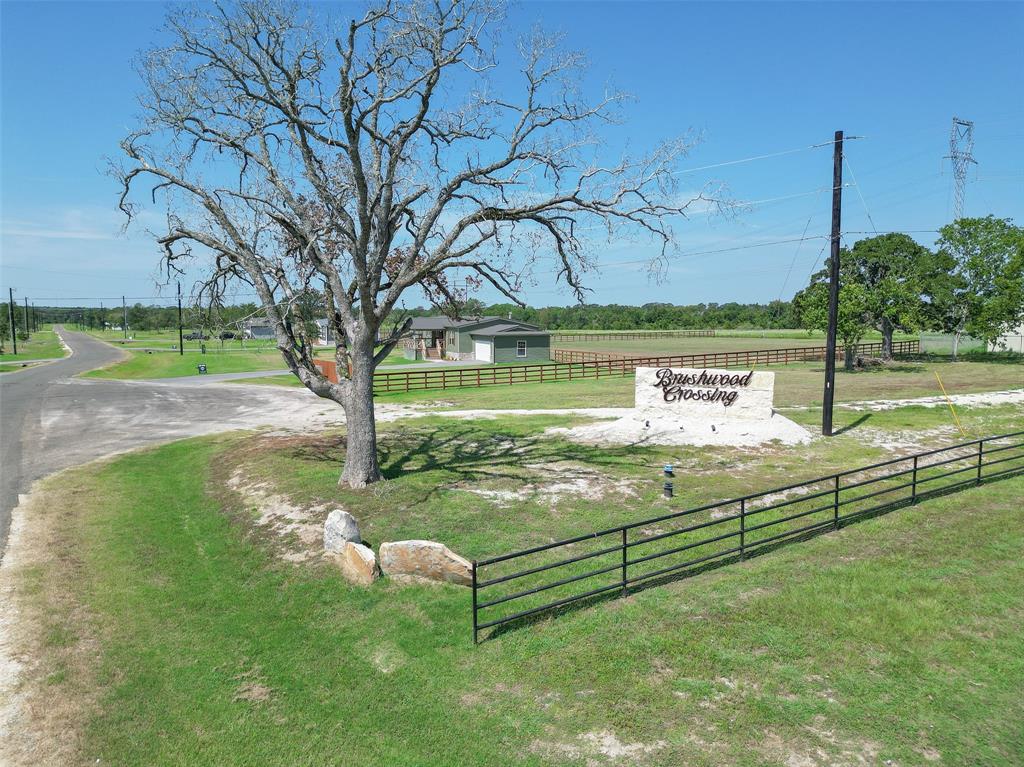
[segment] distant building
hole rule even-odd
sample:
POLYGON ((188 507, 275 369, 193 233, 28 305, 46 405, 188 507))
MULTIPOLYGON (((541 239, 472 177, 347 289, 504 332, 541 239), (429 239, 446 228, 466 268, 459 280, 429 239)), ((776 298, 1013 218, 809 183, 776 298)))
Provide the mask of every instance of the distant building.
POLYGON ((335 343, 335 336, 334 331, 327 318, 314 320, 317 330, 317 336, 316 345, 323 346, 333 346, 335 343))
POLYGON ((242 327, 242 334, 245 339, 266 340, 273 340, 276 336, 273 328, 268 320, 249 320, 244 323, 242 327))
MULTIPOLYGON (((954 335, 947 333, 923 332, 919 333, 920 349, 921 353, 938 354, 951 354, 953 349, 954 335)), ((973 337, 964 335, 960 338, 958 346, 958 353, 964 353, 985 350, 985 343, 973 337)))
POLYGON ((531 361, 545 362, 550 360, 550 333, 536 325, 495 316, 453 321, 446 317, 414 317, 404 345, 406 357, 412 359, 445 359, 500 363, 531 361))
POLYGON ((988 346, 990 351, 1009 351, 1019 353, 1024 353, 1024 324, 1014 329, 1009 331, 998 338, 988 346))

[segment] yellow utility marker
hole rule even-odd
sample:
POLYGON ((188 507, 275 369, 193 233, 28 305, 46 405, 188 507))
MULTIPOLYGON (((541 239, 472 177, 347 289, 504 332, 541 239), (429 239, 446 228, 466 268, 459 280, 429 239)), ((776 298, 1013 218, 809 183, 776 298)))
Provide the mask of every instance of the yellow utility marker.
POLYGON ((953 404, 948 394, 945 389, 937 370, 933 371, 938 382, 941 390, 946 399, 949 408, 956 424, 962 435, 965 437, 969 436, 963 427, 959 419, 953 404))

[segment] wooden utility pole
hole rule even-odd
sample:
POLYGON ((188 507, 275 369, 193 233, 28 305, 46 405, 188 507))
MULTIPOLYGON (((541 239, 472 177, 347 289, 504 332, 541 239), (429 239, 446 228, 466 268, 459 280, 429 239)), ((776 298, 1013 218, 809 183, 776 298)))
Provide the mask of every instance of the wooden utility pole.
POLYGON ((9 302, 8 307, 9 321, 11 332, 11 336, 13 348, 13 353, 17 355, 17 344, 14 308, 13 293, 13 289, 9 287, 9 302))
POLYGON ((30 335, 31 329, 29 322, 29 311, 27 301, 27 296, 23 297, 24 305, 24 321, 26 336, 30 335))
POLYGON ((178 320, 179 350, 179 355, 183 356, 183 339, 182 316, 181 291, 180 286, 180 280, 177 284, 177 298, 178 320))
POLYGON ((823 398, 822 433, 826 437, 833 435, 833 409, 836 354, 836 342, 840 272, 840 245, 842 190, 843 131, 835 131, 834 144, 833 190, 832 203, 832 218, 830 255, 828 324, 826 348, 825 379, 823 398))

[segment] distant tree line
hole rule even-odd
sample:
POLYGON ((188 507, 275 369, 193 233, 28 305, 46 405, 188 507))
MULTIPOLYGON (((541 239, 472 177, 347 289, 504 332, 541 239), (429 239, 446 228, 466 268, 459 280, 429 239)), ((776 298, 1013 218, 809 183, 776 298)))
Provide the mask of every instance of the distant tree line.
MULTIPOLYGON (((890 233, 864 239, 841 251, 841 282, 838 340, 851 349, 872 329, 883 336, 883 357, 890 358, 894 332, 940 331, 953 335, 954 356, 961 337, 970 336, 989 343, 1024 321, 1024 231, 1009 220, 990 217, 960 220, 943 228, 933 251, 903 233, 890 233)), ((823 269, 812 276, 809 285, 791 300, 765 303, 706 303, 683 305, 656 302, 640 306, 588 304, 563 307, 523 307, 510 303, 485 304, 472 297, 460 305, 459 317, 494 315, 532 323, 551 330, 791 329, 823 330, 827 327, 828 260, 823 269)), ((227 306, 185 307, 183 321, 185 328, 208 331, 233 330, 249 318, 263 317, 254 302, 227 306)), ((121 307, 35 307, 39 323, 75 323, 94 329, 121 327, 125 316, 121 307)), ((129 331, 170 329, 178 327, 177 306, 149 306, 138 303, 126 307, 129 331)), ((311 292, 301 297, 290 313, 292 322, 312 323, 324 301, 311 292)), ((438 316, 436 307, 396 309, 391 319, 396 323, 409 316, 438 316)), ((5 305, 0 328, 6 327, 7 315, 5 305)), ((21 322, 21 313, 15 309, 16 322, 21 322)))
MULTIPOLYGON (((470 298, 461 309, 460 316, 496 315, 536 324, 551 330, 609 329, 614 330, 646 329, 661 330, 688 328, 744 328, 761 329, 797 327, 798 317, 790 301, 773 301, 767 304, 747 303, 707 303, 688 305, 649 303, 642 306, 589 304, 565 307, 522 307, 509 303, 486 304, 470 298)), ((39 322, 77 324, 92 329, 123 326, 122 307, 101 309, 97 307, 37 307, 39 322)), ((186 328, 209 329, 227 328, 259 312, 253 303, 213 308, 188 307, 184 311, 183 322, 186 328)), ((128 328, 132 330, 154 330, 177 328, 177 307, 148 306, 137 303, 127 307, 128 328)), ((433 316, 439 313, 435 308, 414 307, 406 310, 396 310, 395 317, 412 316, 433 316)), ((299 314, 314 313, 315 299, 307 311, 300 307, 299 314)), ((317 319, 311 315, 306 320, 317 319)))
MULTIPOLYGON (((491 315, 532 323, 551 330, 660 330, 716 328, 742 328, 761 329, 798 327, 796 314, 791 303, 786 301, 773 301, 767 304, 749 303, 705 303, 686 305, 677 305, 666 303, 647 303, 641 306, 613 304, 587 304, 564 307, 522 307, 509 303, 486 304, 471 298, 461 308, 460 317, 491 315)), ((405 311, 406 315, 417 316, 438 315, 437 309, 417 307, 405 311)))
MULTIPOLYGON (((110 308, 79 306, 73 307, 36 307, 39 324, 61 323, 77 325, 94 330, 123 328, 126 314, 128 330, 144 331, 174 329, 178 327, 178 306, 153 306, 136 303, 127 306, 126 311, 119 306, 110 308)), ((211 330, 230 329, 249 318, 258 314, 259 310, 252 302, 236 305, 207 307, 183 306, 182 322, 186 329, 211 330)))

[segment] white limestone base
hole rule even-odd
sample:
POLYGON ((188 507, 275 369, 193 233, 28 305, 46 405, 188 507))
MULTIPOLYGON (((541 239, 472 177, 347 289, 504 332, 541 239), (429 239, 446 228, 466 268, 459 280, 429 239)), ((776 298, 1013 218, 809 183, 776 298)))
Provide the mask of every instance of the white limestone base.
POLYGON ((774 441, 788 445, 805 444, 811 441, 811 434, 803 427, 776 412, 768 419, 759 420, 723 419, 718 423, 707 420, 656 418, 640 411, 634 411, 614 421, 603 421, 571 428, 551 428, 545 433, 559 436, 582 443, 618 445, 627 444, 722 446, 750 447, 774 441))

